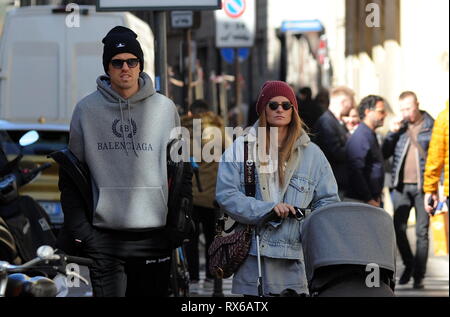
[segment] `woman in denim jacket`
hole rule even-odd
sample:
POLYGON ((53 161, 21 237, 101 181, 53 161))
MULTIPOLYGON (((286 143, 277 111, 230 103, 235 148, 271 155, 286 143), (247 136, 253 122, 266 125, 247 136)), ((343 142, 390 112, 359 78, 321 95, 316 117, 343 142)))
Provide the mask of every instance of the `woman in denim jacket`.
MULTIPOLYGON (((247 224, 254 225, 265 215, 273 209, 281 219, 276 222, 271 222, 261 230, 260 245, 265 294, 277 296, 285 289, 292 289, 299 293, 308 294, 301 242, 301 223, 293 218, 288 218, 289 213, 295 213, 294 207, 306 208, 310 206, 313 210, 328 204, 339 201, 337 185, 331 167, 319 147, 310 142, 310 138, 302 128, 303 124, 298 114, 298 107, 295 95, 291 87, 284 82, 270 81, 264 84, 257 103, 258 120, 250 131, 237 139, 224 153, 219 166, 216 189, 216 199, 220 206, 235 220, 241 224, 240 230, 247 224), (256 193, 254 198, 245 195, 244 178, 244 144, 246 140, 249 147, 249 158, 255 162, 255 172, 256 193)), ((253 237, 249 255, 233 277, 232 293, 257 296, 257 281, 258 275, 255 238, 253 237)))

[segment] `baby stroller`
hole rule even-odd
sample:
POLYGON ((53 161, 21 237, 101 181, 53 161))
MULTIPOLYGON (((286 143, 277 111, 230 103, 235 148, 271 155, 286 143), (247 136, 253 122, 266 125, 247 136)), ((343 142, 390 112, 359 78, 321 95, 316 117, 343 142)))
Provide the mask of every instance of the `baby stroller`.
POLYGON ((306 272, 310 296, 329 297, 389 297, 394 296, 395 280, 396 241, 392 218, 383 209, 360 203, 352 203, 342 202, 325 206, 312 212, 304 221, 302 227, 302 242, 306 272))

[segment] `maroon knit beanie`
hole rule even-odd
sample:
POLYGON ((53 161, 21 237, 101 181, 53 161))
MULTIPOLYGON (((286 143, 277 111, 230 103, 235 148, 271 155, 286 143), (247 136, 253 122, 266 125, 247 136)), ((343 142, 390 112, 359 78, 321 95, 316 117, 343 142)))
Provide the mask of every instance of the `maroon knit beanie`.
POLYGON ((298 106, 296 96, 293 90, 287 83, 280 81, 267 81, 262 87, 256 106, 256 110, 258 115, 260 115, 270 100, 275 97, 280 96, 286 97, 290 101, 294 108, 297 113, 298 111, 298 106))

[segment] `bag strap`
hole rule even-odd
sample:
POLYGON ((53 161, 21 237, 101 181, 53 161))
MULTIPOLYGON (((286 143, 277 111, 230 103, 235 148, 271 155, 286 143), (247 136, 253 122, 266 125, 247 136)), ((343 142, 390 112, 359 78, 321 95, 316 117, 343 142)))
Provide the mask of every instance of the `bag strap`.
POLYGON ((412 144, 417 148, 422 159, 426 159, 426 154, 424 150, 420 144, 417 141, 412 134, 409 128, 407 129, 407 133, 410 139, 412 144))
MULTIPOLYGON (((244 141, 244 183, 246 196, 251 197, 255 197, 256 193, 255 172, 255 164, 253 160, 249 159, 249 148, 248 141, 244 141)), ((238 222, 234 222, 234 224, 228 229, 223 231, 227 234, 231 232, 235 229, 238 224, 238 222)))
POLYGON ((246 196, 253 197, 255 197, 256 192, 255 177, 255 164, 253 160, 249 159, 248 154, 249 149, 248 142, 249 141, 245 141, 244 144, 244 176, 245 188, 246 196))

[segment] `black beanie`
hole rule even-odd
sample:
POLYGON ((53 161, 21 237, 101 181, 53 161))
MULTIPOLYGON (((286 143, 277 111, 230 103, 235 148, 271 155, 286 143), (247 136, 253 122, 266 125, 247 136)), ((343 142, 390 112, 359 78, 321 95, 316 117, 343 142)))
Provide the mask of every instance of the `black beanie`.
POLYGON ((111 60, 115 55, 123 53, 130 53, 136 56, 140 61, 140 71, 143 72, 144 63, 144 59, 143 52, 139 43, 136 38, 137 38, 137 34, 130 29, 122 26, 116 26, 108 32, 102 41, 104 44, 103 59, 103 63, 104 69, 106 74, 108 74, 109 64, 111 60))

